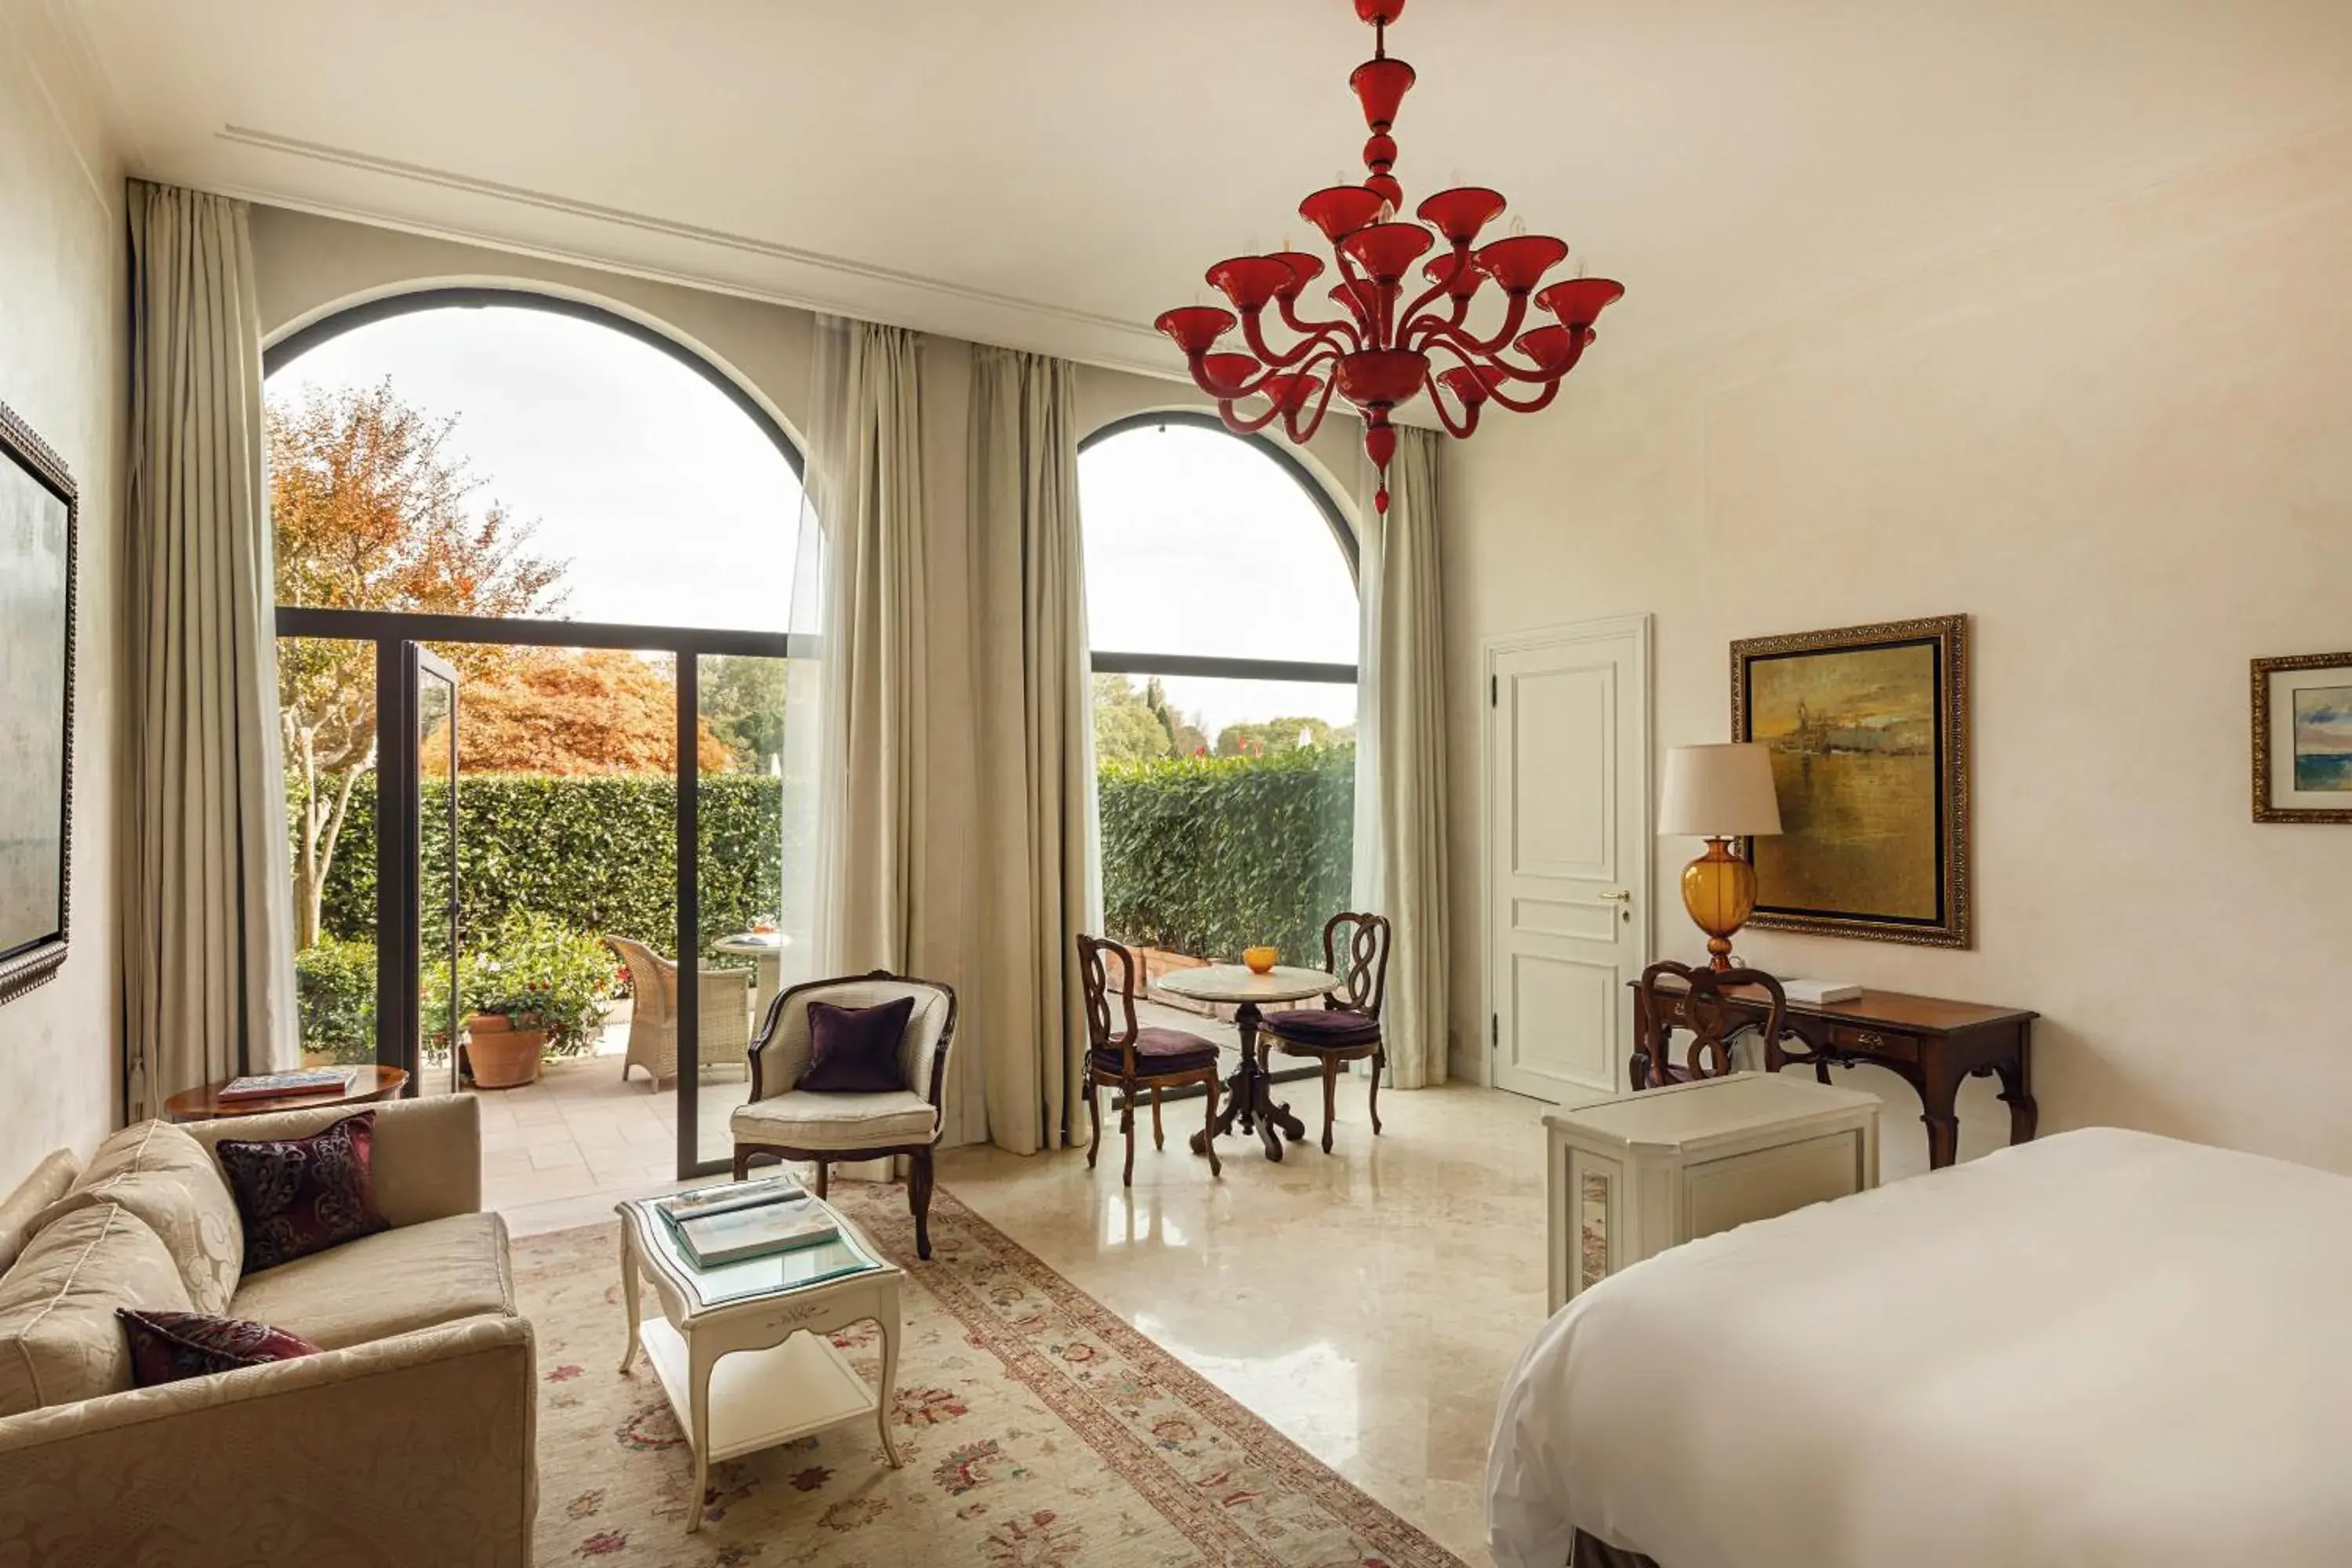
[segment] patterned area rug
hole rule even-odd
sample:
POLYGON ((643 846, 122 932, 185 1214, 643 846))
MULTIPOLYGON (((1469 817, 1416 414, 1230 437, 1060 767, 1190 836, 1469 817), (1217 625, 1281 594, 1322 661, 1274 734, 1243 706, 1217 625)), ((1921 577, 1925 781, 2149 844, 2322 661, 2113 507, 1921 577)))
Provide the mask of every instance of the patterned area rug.
MULTIPOLYGON (((933 1260, 918 1262, 901 1187, 841 1183, 835 1200, 908 1275, 895 1417, 904 1468, 890 1470, 869 1421, 713 1466, 700 1533, 685 1534, 692 1465, 678 1426, 643 1356, 625 1377, 613 1364, 625 1337, 613 1225, 523 1239, 513 1248, 517 1292, 537 1331, 541 1378, 539 1563, 565 1563, 793 1568, 1182 1568, 1209 1564, 1276 1568, 1460 1568, 1459 1559, 1307 1454, 941 1191, 933 1197, 933 1260)), ((870 1380, 879 1371, 879 1335, 868 1326, 835 1339, 870 1380)))

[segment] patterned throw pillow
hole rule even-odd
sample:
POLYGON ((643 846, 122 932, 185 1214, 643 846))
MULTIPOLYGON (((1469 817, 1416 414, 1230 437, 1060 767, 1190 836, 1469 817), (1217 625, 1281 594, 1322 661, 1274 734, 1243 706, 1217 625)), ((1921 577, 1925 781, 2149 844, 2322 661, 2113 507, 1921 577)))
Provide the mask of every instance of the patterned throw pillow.
POLYGON ((878 1093, 907 1089, 899 1052, 914 1005, 914 997, 905 996, 867 1008, 848 1008, 815 1000, 806 1005, 812 1042, 811 1063, 794 1088, 799 1090, 825 1093, 878 1093))
POLYGON ((265 1325, 201 1313, 116 1310, 129 1348, 136 1386, 144 1387, 318 1353, 319 1347, 295 1334, 265 1325))
POLYGON ((246 1273, 255 1273, 388 1228, 373 1198, 371 1155, 374 1112, 370 1110, 341 1120, 308 1139, 259 1142, 221 1141, 214 1151, 234 1193, 244 1227, 246 1273))

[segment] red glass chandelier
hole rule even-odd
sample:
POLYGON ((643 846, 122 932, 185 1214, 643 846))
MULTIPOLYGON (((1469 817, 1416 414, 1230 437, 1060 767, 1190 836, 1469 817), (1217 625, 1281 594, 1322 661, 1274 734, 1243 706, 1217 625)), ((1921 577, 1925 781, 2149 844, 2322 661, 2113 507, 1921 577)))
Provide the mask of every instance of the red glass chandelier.
POLYGON ((1342 313, 1327 321, 1302 316, 1299 298, 1326 268, 1321 257, 1297 251, 1231 258, 1210 268, 1204 277, 1234 307, 1194 305, 1166 311, 1154 325, 1183 349, 1195 384, 1216 400, 1225 425, 1245 434, 1279 422, 1292 442, 1305 444, 1318 428, 1335 390, 1363 416, 1366 450, 1381 475, 1375 506, 1388 510, 1387 470, 1397 443, 1390 414, 1426 390, 1446 431, 1459 438, 1474 433, 1487 405, 1529 413, 1547 406, 1595 336, 1592 321, 1624 292, 1621 283, 1596 278, 1542 282, 1570 250, 1559 238, 1520 233, 1477 246, 1478 235, 1504 213, 1506 199, 1493 189, 1467 186, 1438 192, 1419 203, 1416 222, 1398 221, 1403 190, 1391 172, 1399 155, 1392 125, 1415 70, 1385 52, 1385 29, 1400 16, 1407 0, 1352 0, 1358 17, 1375 28, 1376 50, 1349 79, 1371 132, 1361 154, 1370 174, 1361 183, 1317 190, 1297 209, 1331 244, 1339 280, 1326 291, 1342 313), (1507 301, 1499 328, 1482 338, 1465 326, 1472 305, 1491 280, 1507 301), (1267 341, 1265 319, 1270 305, 1297 340, 1283 349, 1267 341), (1444 252, 1421 268, 1425 287, 1404 304, 1409 269, 1442 242, 1444 252), (1218 344, 1238 324, 1247 352, 1218 344), (1528 329, 1529 301, 1552 321, 1528 329))

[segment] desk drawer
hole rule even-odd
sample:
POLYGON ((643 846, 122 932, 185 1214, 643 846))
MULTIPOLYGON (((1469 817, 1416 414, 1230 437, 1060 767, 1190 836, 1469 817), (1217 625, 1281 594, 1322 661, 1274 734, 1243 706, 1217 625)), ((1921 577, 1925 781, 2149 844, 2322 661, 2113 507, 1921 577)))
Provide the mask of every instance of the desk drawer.
POLYGON ((1839 1025, 1829 1027, 1828 1037, 1832 1049, 1852 1051, 1858 1054, 1916 1063, 1918 1058, 1917 1042, 1908 1036, 1850 1026, 1839 1025))

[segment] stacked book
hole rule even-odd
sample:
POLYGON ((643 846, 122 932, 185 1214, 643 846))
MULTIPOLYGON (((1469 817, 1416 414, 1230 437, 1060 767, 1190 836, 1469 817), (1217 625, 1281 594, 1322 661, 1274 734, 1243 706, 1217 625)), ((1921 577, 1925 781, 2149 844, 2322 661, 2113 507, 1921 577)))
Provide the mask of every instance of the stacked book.
POLYGON ((355 1069, 345 1068, 322 1068, 236 1078, 215 1091, 215 1100, 226 1103, 310 1094, 348 1091, 356 1079, 355 1069))
POLYGON ((780 1177, 703 1190, 657 1201, 655 1205, 697 1267, 708 1268, 820 1244, 837 1237, 840 1228, 829 1209, 790 1177, 780 1177))

